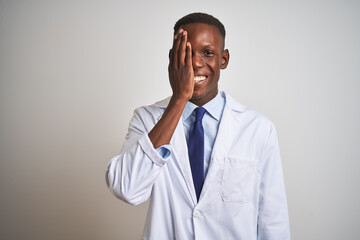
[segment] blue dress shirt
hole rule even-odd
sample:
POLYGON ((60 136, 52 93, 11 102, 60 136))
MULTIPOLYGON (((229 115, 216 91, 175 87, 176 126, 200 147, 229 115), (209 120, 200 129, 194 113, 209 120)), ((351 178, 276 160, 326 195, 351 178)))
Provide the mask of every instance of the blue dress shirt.
MULTIPOLYGON (((210 162, 211 155, 213 147, 217 134, 219 125, 224 108, 225 104, 225 99, 218 93, 216 97, 201 107, 206 108, 206 112, 203 118, 202 122, 204 130, 204 175, 206 176, 207 172, 210 162)), ((189 132, 191 126, 195 120, 195 115, 194 110, 197 106, 189 101, 186 105, 182 114, 182 118, 183 122, 184 130, 187 142, 188 142, 189 132)))

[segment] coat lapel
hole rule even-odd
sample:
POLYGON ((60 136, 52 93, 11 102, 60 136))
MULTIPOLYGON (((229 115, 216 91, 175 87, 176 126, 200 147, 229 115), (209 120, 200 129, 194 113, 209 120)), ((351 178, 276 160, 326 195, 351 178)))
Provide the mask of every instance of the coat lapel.
POLYGON ((218 172, 222 167, 225 158, 228 154, 229 149, 226 143, 228 138, 232 138, 231 131, 231 127, 233 123, 233 119, 227 106, 225 106, 219 127, 217 135, 213 148, 209 167, 201 194, 200 199, 205 196, 207 191, 211 188, 212 183, 218 172))
POLYGON ((185 136, 183 126, 183 122, 181 117, 180 119, 170 144, 177 147, 173 149, 175 160, 178 162, 184 178, 192 201, 195 206, 197 202, 196 194, 194 186, 192 177, 191 168, 188 155, 188 150, 185 136))
MULTIPOLYGON (((196 206, 197 202, 196 194, 193 182, 190 163, 189 161, 187 144, 184 131, 182 118, 181 116, 170 143, 173 147, 172 149, 173 155, 180 169, 186 184, 189 193, 190 201, 196 206)), ((154 104, 154 105, 162 109, 162 114, 165 109, 169 103, 170 97, 154 104)), ((161 119, 161 114, 157 120, 161 119)))
POLYGON ((231 147, 231 145, 234 141, 235 136, 232 130, 237 121, 234 117, 247 109, 245 106, 239 104, 223 92, 222 93, 226 100, 225 106, 220 123, 216 139, 212 150, 211 159, 208 171, 201 194, 200 201, 202 197, 211 187, 212 181, 216 176, 219 170, 223 168, 224 160, 229 154, 231 147))

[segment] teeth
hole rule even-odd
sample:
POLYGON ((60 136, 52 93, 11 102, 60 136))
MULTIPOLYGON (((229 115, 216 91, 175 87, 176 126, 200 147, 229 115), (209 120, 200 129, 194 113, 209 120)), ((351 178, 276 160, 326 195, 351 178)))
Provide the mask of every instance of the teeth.
POLYGON ((206 79, 206 76, 195 76, 194 79, 194 81, 198 82, 206 79))

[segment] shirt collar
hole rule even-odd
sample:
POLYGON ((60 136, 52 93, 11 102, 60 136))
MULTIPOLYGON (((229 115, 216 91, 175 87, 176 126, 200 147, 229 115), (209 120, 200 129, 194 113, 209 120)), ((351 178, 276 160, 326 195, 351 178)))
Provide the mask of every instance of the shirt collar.
MULTIPOLYGON (((231 110, 238 112, 243 112, 249 110, 247 107, 241 104, 236 101, 229 95, 222 91, 221 90, 220 94, 224 100, 224 103, 226 103, 226 107, 227 107, 231 110)), ((171 97, 169 97, 167 98, 162 100, 155 103, 152 105, 162 109, 166 109, 170 101, 171 97)))
MULTIPOLYGON (((215 98, 214 98, 210 101, 201 107, 205 108, 207 113, 212 117, 218 121, 221 119, 222 111, 224 107, 225 101, 224 97, 218 91, 218 93, 215 98)), ((182 117, 184 121, 191 115, 195 108, 199 107, 198 106, 188 101, 187 104, 186 104, 182 114, 182 117)))

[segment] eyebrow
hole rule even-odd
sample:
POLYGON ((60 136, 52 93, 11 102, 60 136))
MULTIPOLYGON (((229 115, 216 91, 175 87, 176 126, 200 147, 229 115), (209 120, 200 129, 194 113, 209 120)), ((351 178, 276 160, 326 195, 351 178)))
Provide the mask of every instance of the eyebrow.
MULTIPOLYGON (((218 46, 211 44, 206 44, 208 45, 202 46, 202 50, 204 48, 208 48, 209 47, 213 49, 214 50, 218 51, 218 46)), ((220 53, 222 49, 222 46, 219 46, 220 48, 220 53)))

